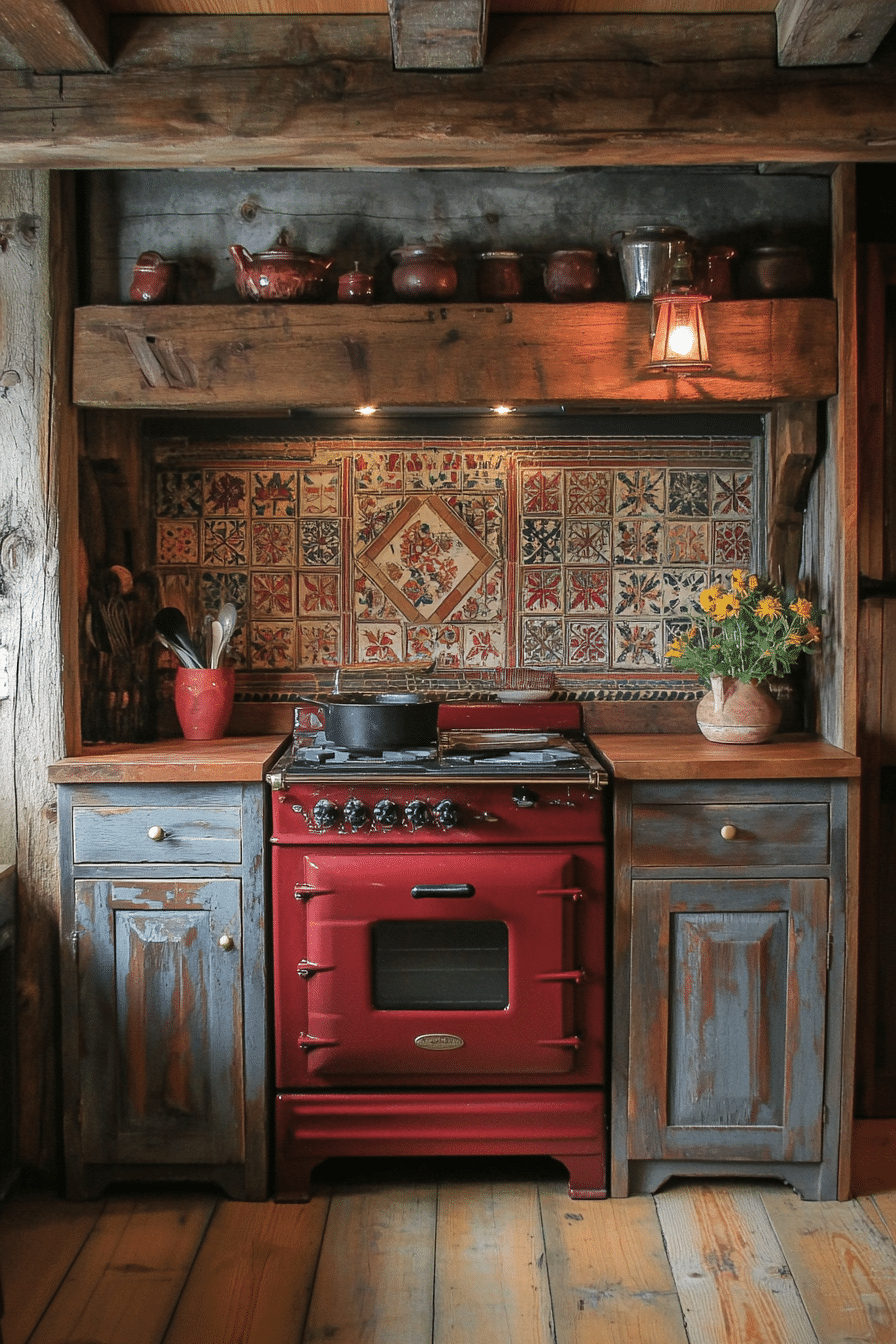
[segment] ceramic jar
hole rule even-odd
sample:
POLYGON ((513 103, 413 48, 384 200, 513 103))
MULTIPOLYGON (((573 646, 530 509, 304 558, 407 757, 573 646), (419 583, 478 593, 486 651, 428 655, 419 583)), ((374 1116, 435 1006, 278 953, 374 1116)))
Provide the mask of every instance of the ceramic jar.
POLYGON ((557 250, 550 255, 544 268, 544 284, 549 297, 556 301, 582 301, 591 298, 597 285, 598 271, 596 252, 585 249, 557 250))
POLYGON ((519 298, 523 292, 523 279, 521 267, 522 254, 510 251, 494 251, 479 254, 477 259, 476 278, 477 292, 479 299, 484 301, 505 302, 519 298))
POLYGON ((759 744, 769 739, 777 730, 782 717, 782 707, 762 683, 756 681, 744 682, 732 677, 710 676, 710 690, 698 704, 696 716, 698 728, 709 741, 728 744, 759 744))
POLYGON ((391 256, 396 263, 392 278, 393 287, 397 297, 410 300, 451 299, 457 287, 457 273, 453 259, 443 247, 437 245, 415 244, 397 248, 392 251, 391 256))
POLYGON ((174 699, 176 713, 185 738, 189 740, 215 740, 223 737, 232 711, 235 685, 235 675, 233 667, 219 668, 194 668, 181 666, 176 671, 174 699))
POLYGON ((814 283, 814 269, 807 249, 797 244, 769 244, 755 248, 741 259, 739 270, 739 285, 744 296, 760 298, 779 297, 799 297, 811 293, 814 283))
POLYGON ((698 282, 699 287, 704 288, 713 300, 723 300, 731 298, 733 293, 732 261, 737 257, 737 252, 733 247, 726 245, 716 245, 708 250, 705 256, 703 267, 703 273, 698 282))
POLYGON ((360 271, 357 261, 353 270, 342 274, 338 277, 337 296, 337 301, 345 303, 364 304, 372 304, 374 291, 374 278, 371 274, 360 271))
POLYGON ((176 262, 165 260, 157 251, 146 251, 139 256, 135 264, 129 295, 132 301, 143 303, 166 303, 173 302, 176 295, 179 268, 176 262))
POLYGON ((332 263, 331 259, 281 246, 252 255, 242 245, 231 245, 229 249, 236 268, 235 282, 237 291, 242 298, 251 300, 288 301, 319 298, 323 292, 326 275, 332 263))

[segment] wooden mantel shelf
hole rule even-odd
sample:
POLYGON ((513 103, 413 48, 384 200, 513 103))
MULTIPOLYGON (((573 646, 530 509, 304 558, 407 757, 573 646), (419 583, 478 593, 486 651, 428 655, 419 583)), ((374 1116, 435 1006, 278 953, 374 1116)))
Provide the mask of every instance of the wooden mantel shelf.
POLYGON ((518 407, 559 403, 582 406, 674 406, 693 408, 710 403, 754 404, 823 400, 837 391, 836 304, 825 299, 778 299, 708 304, 705 314, 713 371, 697 378, 649 373, 649 308, 641 303, 474 305, 384 304, 368 308, 331 304, 88 307, 75 311, 74 402, 83 406, 156 410, 252 412, 290 408, 344 408, 362 405, 476 407, 510 401, 518 407))

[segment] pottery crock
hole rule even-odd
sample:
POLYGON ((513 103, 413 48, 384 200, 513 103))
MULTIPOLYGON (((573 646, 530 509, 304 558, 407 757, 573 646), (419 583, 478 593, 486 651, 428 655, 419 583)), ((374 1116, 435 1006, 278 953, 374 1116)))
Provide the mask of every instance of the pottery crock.
POLYGON ((176 293, 178 274, 178 263, 166 260, 157 251, 145 251, 137 258, 129 291, 131 301, 145 303, 165 303, 174 301, 176 293))
POLYGON ((457 272, 453 259, 443 247, 437 245, 413 244, 393 249, 391 256, 396 263, 392 278, 393 289, 400 298, 414 300, 440 299, 446 300, 452 297, 457 287, 457 272))
POLYGON ((177 669, 174 695, 175 709, 184 737, 188 740, 216 740, 223 737, 232 711, 235 686, 234 668, 191 668, 182 666, 177 669))
POLYGON ((756 744, 766 741, 774 735, 781 721, 782 707, 763 684, 755 681, 743 682, 733 677, 711 676, 710 689, 697 706, 696 718, 699 729, 708 740, 719 743, 734 744, 756 744))
POLYGON ((236 287, 239 294, 248 300, 289 301, 318 298, 322 294, 326 275, 333 259, 284 247, 278 247, 252 255, 242 245, 231 245, 229 249, 236 267, 236 287))
POLYGON ((544 281, 546 290, 550 298, 556 301, 582 301, 592 297, 598 281, 598 266, 595 252, 587 249, 556 250, 549 256, 544 269, 544 281))
POLYGON ((477 293, 480 300, 502 302, 519 298, 523 292, 523 279, 521 267, 522 254, 510 251, 493 251, 479 254, 477 260, 476 277, 477 293))

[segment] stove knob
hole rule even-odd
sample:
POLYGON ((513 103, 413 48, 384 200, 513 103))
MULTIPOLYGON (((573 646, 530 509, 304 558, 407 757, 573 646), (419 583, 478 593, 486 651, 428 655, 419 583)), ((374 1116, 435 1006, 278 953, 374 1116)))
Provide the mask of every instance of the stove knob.
POLYGON ((405 806, 404 813, 405 819, 410 829, 416 830, 426 825, 431 819, 430 811, 426 803, 421 800, 413 800, 405 806))
POLYGON ((457 826, 460 818, 458 809, 455 803, 447 798, 437 804, 434 809, 434 816, 438 824, 444 831, 457 826))
POLYGON ((536 806, 538 802, 538 794, 522 785, 518 785, 513 789, 512 796, 512 800, 517 807, 523 808, 527 808, 536 806))
POLYGON ((373 818, 380 826, 390 828, 398 824, 400 816, 398 806, 390 800, 382 799, 373 807, 373 818))
POLYGON ((344 820, 353 831, 359 830, 370 818, 370 812, 366 805, 357 798, 352 797, 346 801, 343 813, 344 820))
POLYGON ((321 799, 314 805, 313 815, 316 826, 322 830, 328 830, 332 828, 338 823, 340 815, 338 807, 328 799, 321 799))

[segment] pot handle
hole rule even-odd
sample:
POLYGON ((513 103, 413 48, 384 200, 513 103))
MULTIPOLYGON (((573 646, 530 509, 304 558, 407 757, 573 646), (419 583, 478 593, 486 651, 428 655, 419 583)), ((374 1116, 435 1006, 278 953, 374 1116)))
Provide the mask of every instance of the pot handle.
POLYGON ((616 254, 616 247, 614 240, 618 239, 621 241, 626 235, 626 230, 616 230, 611 234, 609 244, 607 248, 607 255, 611 257, 616 254))

